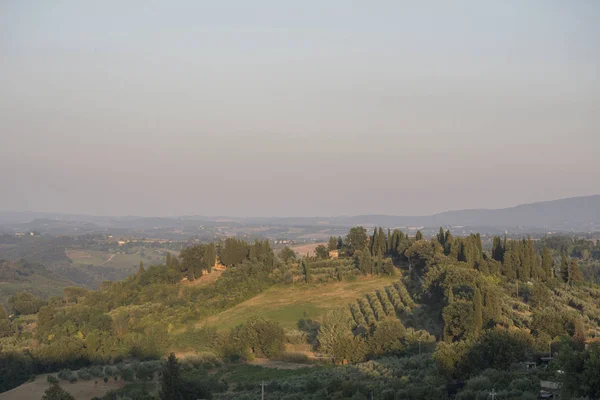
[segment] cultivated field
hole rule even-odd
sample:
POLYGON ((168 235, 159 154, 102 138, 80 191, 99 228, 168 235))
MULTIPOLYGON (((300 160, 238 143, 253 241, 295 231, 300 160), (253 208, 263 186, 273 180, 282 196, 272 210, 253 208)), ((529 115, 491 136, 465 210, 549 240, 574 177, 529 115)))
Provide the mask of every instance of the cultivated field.
POLYGON ((315 248, 319 245, 323 245, 327 246, 328 242, 320 242, 316 243, 313 243, 294 246, 290 247, 299 255, 302 256, 306 256, 308 252, 311 257, 315 255, 314 250, 315 252, 315 248))
POLYGON ((376 277, 360 278, 353 282, 338 282, 316 285, 297 284, 288 286, 279 286, 271 288, 263 293, 232 308, 200 322, 199 326, 207 324, 218 329, 227 329, 243 323, 251 316, 260 316, 279 322, 282 327, 291 329, 296 328, 298 320, 304 318, 319 319, 326 312, 331 309, 347 305, 356 301, 357 298, 389 285, 400 278, 387 277, 376 277))

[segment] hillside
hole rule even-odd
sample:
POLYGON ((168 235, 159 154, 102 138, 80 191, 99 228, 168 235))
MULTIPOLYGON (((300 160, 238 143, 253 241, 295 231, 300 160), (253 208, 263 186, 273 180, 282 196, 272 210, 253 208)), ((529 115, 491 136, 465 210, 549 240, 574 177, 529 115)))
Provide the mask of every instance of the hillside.
POLYGON ((45 298, 62 295, 63 289, 69 286, 76 286, 75 283, 51 271, 39 264, 22 260, 14 262, 0 259, 0 302, 5 304, 9 297, 14 295, 19 292, 24 291, 29 292, 41 297, 45 298))
POLYGON ((353 281, 333 282, 325 284, 311 285, 275 286, 256 296, 214 316, 199 321, 198 326, 208 325, 217 329, 228 329, 244 323, 250 316, 266 318, 277 322, 286 329, 297 329, 298 323, 301 319, 309 319, 320 320, 327 311, 340 307, 347 306, 361 296, 376 290, 395 281, 398 277, 381 276, 358 279, 353 281))
POLYGON ((338 250, 339 258, 297 257, 292 251, 275 254, 268 241, 247 242, 236 238, 187 246, 176 256, 168 253, 164 264, 142 267, 125 281, 103 284, 99 290, 66 289, 62 297, 43 302, 24 295, 12 303, 13 316, 0 312, 0 372, 0 388, 7 391, 36 374, 59 372, 60 384, 68 389, 69 382, 103 377, 125 383, 113 396, 140 398, 149 386, 171 385, 170 375, 182 383, 171 388, 180 392, 182 398, 256 399, 261 382, 267 383, 269 398, 281 399, 395 398, 461 400, 484 398, 496 387, 500 398, 528 400, 539 396, 542 381, 560 382, 563 398, 598 397, 594 388, 600 387, 600 366, 594 361, 600 354, 592 339, 600 333, 600 287, 585 280, 580 264, 597 265, 600 255, 600 243, 579 238, 551 236, 540 241, 494 237, 492 248, 484 250, 480 234, 459 237, 443 231, 432 239, 377 228, 370 237, 363 227, 352 227, 342 241, 332 240, 330 245, 338 250), (282 363, 294 367, 286 370, 266 370, 282 363), (157 361, 172 352, 167 362, 157 361), (174 353, 185 360, 179 365, 174 353), (302 368, 303 364, 315 364, 314 368, 302 368))

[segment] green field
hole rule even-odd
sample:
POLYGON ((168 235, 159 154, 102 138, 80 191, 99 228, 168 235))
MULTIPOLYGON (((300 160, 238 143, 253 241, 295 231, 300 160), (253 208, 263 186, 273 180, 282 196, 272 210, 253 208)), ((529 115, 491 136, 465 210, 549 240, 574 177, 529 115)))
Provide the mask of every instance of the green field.
POLYGON ((251 316, 258 316, 279 322, 282 327, 290 329, 296 328, 298 320, 305 318, 319 320, 328 310, 344 306, 354 301, 359 297, 383 287, 399 279, 399 277, 387 277, 371 277, 357 280, 353 282, 338 282, 326 284, 313 284, 309 285, 299 284, 272 287, 263 293, 232 308, 199 322, 199 325, 208 325, 220 329, 227 329, 243 323, 251 316))

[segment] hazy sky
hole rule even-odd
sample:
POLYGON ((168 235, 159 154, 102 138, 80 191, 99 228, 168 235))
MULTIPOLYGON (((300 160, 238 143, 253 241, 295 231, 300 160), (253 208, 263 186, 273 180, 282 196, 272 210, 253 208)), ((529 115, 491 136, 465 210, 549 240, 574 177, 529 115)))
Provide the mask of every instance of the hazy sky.
POLYGON ((296 216, 377 213, 412 215, 462 208, 511 206, 519 203, 600 193, 600 0, 431 1, 172 1, 0 0, 0 209, 119 215, 175 215, 296 216))

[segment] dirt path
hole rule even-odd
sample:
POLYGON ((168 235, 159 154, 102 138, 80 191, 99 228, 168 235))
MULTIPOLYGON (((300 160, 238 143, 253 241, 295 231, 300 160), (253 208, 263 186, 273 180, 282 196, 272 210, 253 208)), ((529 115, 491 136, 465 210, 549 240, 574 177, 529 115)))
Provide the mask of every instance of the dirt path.
POLYGON ((115 256, 115 254, 111 254, 109 258, 100 265, 104 265, 111 261, 115 256))

